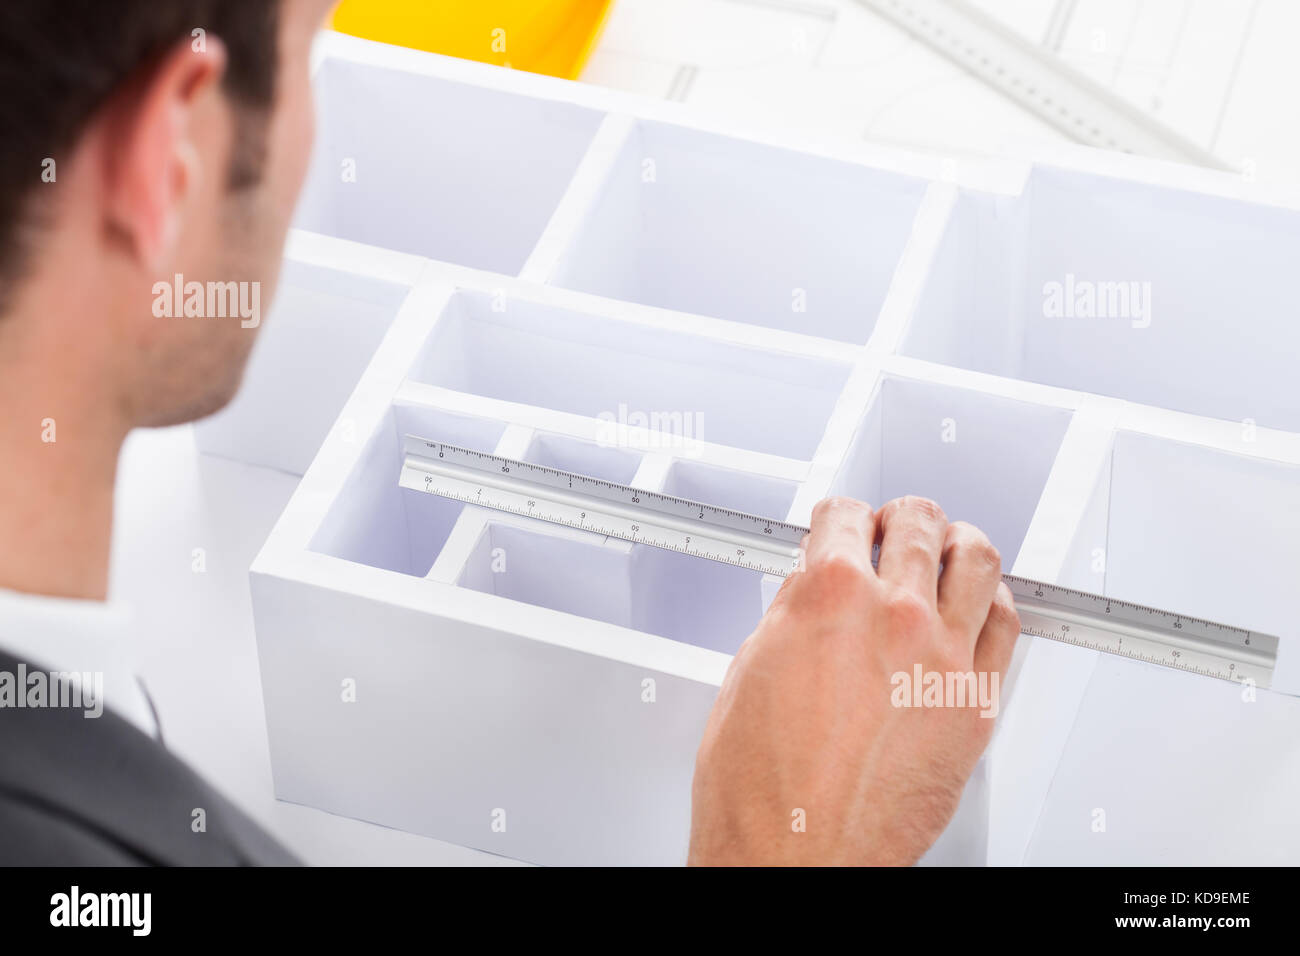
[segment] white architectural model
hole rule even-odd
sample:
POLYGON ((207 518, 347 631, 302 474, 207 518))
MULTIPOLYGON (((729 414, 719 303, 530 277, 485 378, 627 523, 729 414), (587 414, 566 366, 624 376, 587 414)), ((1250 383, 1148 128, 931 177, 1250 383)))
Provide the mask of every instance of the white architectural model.
MULTIPOLYGON (((694 750, 730 655, 758 620, 775 583, 751 572, 475 509, 398 487, 403 435, 414 434, 799 523, 832 491, 878 503, 904 493, 925 495, 988 531, 1010 571, 1282 635, 1277 684, 1296 685, 1294 587, 1300 576, 1300 310, 1293 290, 1300 259, 1300 211, 1272 203, 1262 189, 1225 175, 1078 149, 1024 161, 942 161, 883 149, 808 152, 701 128, 672 105, 331 35, 318 60, 319 138, 277 302, 238 402, 199 430, 202 448, 306 475, 252 568, 252 589, 276 793, 279 798, 540 863, 676 863, 685 859, 694 750)), ((1127 825, 1112 786, 1104 806, 1083 791, 1067 813, 1047 798, 1082 702, 1098 695, 1095 653, 1023 639, 999 732, 932 861, 1020 862, 1043 815, 1105 847, 1093 810, 1109 805, 1112 832, 1127 825)), ((1204 765, 1210 802, 1248 794, 1259 827, 1286 820, 1300 789, 1296 699, 1274 694, 1253 710, 1231 684, 1108 658, 1127 681, 1172 680, 1187 700, 1215 700, 1235 736, 1286 742, 1276 764, 1225 782, 1204 765)), ((1185 742, 1171 726, 1166 738, 1093 742, 1112 756, 1140 744, 1151 765, 1233 749, 1237 737, 1185 742)), ((1199 837, 1202 862, 1252 862, 1251 844, 1238 833, 1199 837)), ((1139 823, 1158 838, 1163 814, 1139 823)))

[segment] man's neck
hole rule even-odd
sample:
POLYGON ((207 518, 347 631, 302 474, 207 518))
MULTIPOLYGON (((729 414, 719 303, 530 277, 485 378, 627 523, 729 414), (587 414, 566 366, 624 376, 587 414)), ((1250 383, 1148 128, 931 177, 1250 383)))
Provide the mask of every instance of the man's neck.
MULTIPOLYGON (((59 324, 49 321, 50 309, 81 308, 64 292, 64 301, 37 308, 20 306, 0 318, 0 588, 45 595, 102 600, 107 593, 115 478, 119 453, 128 429, 122 409, 116 406, 93 378, 98 371, 92 335, 76 340, 53 341, 43 330, 59 324)), ((82 313, 87 322, 94 322, 94 310, 82 313)))

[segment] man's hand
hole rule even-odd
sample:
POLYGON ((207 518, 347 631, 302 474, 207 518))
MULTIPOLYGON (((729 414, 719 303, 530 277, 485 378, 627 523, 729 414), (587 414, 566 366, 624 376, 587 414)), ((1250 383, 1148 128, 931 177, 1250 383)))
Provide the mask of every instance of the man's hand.
POLYGON ((930 500, 908 497, 888 502, 877 515, 865 504, 840 497, 818 503, 805 543, 805 567, 788 578, 754 633, 741 646, 724 680, 698 752, 694 779, 691 864, 912 864, 932 845, 952 817, 966 782, 991 735, 994 722, 975 694, 960 707, 942 695, 939 706, 902 706, 921 702, 921 692, 912 688, 917 671, 944 676, 973 674, 997 691, 1020 630, 1011 595, 1001 578, 1000 556, 983 533, 966 523, 949 523, 941 509, 930 500), (871 564, 872 545, 881 542, 877 570, 871 564))

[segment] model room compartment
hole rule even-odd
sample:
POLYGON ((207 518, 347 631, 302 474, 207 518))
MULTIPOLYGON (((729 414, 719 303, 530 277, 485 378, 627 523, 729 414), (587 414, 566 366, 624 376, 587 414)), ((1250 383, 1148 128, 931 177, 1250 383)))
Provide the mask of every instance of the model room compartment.
MULTIPOLYGON (((732 654, 755 626, 763 611, 760 573, 644 545, 636 545, 505 516, 488 517, 483 532, 470 553, 458 582, 461 586, 650 633, 679 642, 732 654)), ((794 496, 794 484, 687 461, 674 462, 663 492, 723 506, 783 516, 794 496)))
POLYGON ((1068 410, 932 382, 886 376, 868 409, 843 467, 832 486, 832 492, 858 498, 876 506, 901 495, 917 495, 939 501, 950 521, 966 521, 982 529, 1002 554, 1004 569, 1009 571, 1019 551, 1071 417, 1068 410))
POLYGON ((466 562, 459 586, 644 632, 732 655, 757 622, 763 612, 759 573, 644 545, 604 544, 597 536, 572 537, 540 526, 526 527, 507 521, 489 520, 466 562))
POLYGON ((587 218, 551 278, 555 284, 614 298, 859 344, 868 340, 925 189, 919 179, 650 121, 640 121, 626 142, 587 218))
POLYGON ((607 446, 562 435, 542 432, 535 434, 522 458, 530 463, 622 484, 630 484, 641 461, 641 455, 620 448, 607 446))
POLYGON ((422 577, 429 571, 463 507, 456 501, 399 487, 398 480, 404 458, 403 440, 406 435, 436 436, 441 440, 479 451, 492 452, 505 427, 502 423, 452 414, 420 407, 395 405, 367 445, 311 541, 312 551, 404 574, 422 577))
POLYGON ((673 462, 661 491, 666 494, 720 507, 782 521, 786 519, 797 489, 795 483, 763 475, 716 467, 685 459, 680 459, 673 462))
MULTIPOLYGON (((1123 429, 1116 434, 1111 467, 1094 492, 1100 506, 1072 543, 1072 566, 1102 571, 1106 595, 1279 637, 1278 665, 1271 690, 1103 654, 1092 663, 1079 651, 1079 663, 1093 670, 1027 856, 1030 864, 1129 865, 1283 865, 1300 854, 1300 833, 1295 824, 1295 793, 1300 781, 1300 697, 1295 696, 1297 640, 1295 597, 1300 568, 1300 466, 1123 429), (1109 824, 1104 842, 1090 829, 1065 822, 1088 818, 1096 807, 1105 807, 1109 824)), ((1088 585, 1088 573, 1079 570, 1072 583, 1088 585)))
POLYGON ((602 117, 601 113, 568 104, 518 96, 417 73, 331 59, 322 64, 315 79, 320 121, 308 181, 297 211, 296 225, 304 229, 439 260, 512 275, 519 271, 549 221, 602 117))
POLYGON ((1052 168, 1036 167, 1021 198, 963 194, 955 209, 901 352, 918 358, 1227 420, 1251 420, 1264 427, 1300 430, 1300 403, 1293 388, 1294 358, 1300 351, 1300 301, 1292 290, 1296 262, 1300 262, 1300 211, 1052 168))
POLYGON ((799 459, 811 458, 849 368, 833 361, 775 353, 534 302, 463 289, 450 300, 413 372, 416 381, 501 400, 602 419, 612 441, 622 441, 620 425, 650 430, 637 441, 651 447, 677 449, 696 439, 799 459))
MULTIPOLYGON (((1129 431, 1116 434, 1109 475, 1095 493, 1103 507, 1089 510, 1093 516, 1072 543, 1072 567, 1100 569, 1100 587, 1106 595, 1283 637, 1300 637, 1295 626, 1295 588, 1300 574, 1300 467, 1129 431)), ((1083 586, 1083 574, 1076 573, 1077 586, 1083 586)))

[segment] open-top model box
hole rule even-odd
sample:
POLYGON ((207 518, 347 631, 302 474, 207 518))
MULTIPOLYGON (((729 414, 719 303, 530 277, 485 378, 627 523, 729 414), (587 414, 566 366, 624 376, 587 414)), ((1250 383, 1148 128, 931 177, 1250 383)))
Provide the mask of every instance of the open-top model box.
MULTIPOLYGON (((1015 573, 1296 635, 1277 589, 1300 573, 1299 536, 1276 514, 1300 494, 1300 403, 1287 373, 1300 344, 1287 264, 1300 255, 1300 215, 1247 184, 1193 170, 1079 151, 1029 162, 941 162, 890 151, 801 151, 700 126, 668 104, 329 35, 316 68, 322 130, 278 298, 243 401, 201 429, 204 448, 295 471, 315 457, 251 571, 275 789, 280 798, 533 861, 548 863, 675 863, 685 859, 694 751, 726 666, 780 582, 754 572, 485 510, 398 487, 404 435, 412 434, 799 523, 831 492, 879 503, 901 494, 923 494, 986 529, 1015 573)), ((997 737, 930 861, 1014 863, 1024 858, 1097 662, 1095 652, 1021 639, 997 737)), ((1278 681, 1294 680, 1293 648, 1284 642, 1278 681)), ((1204 692, 1209 679, 1174 673, 1189 696, 1204 692)))

